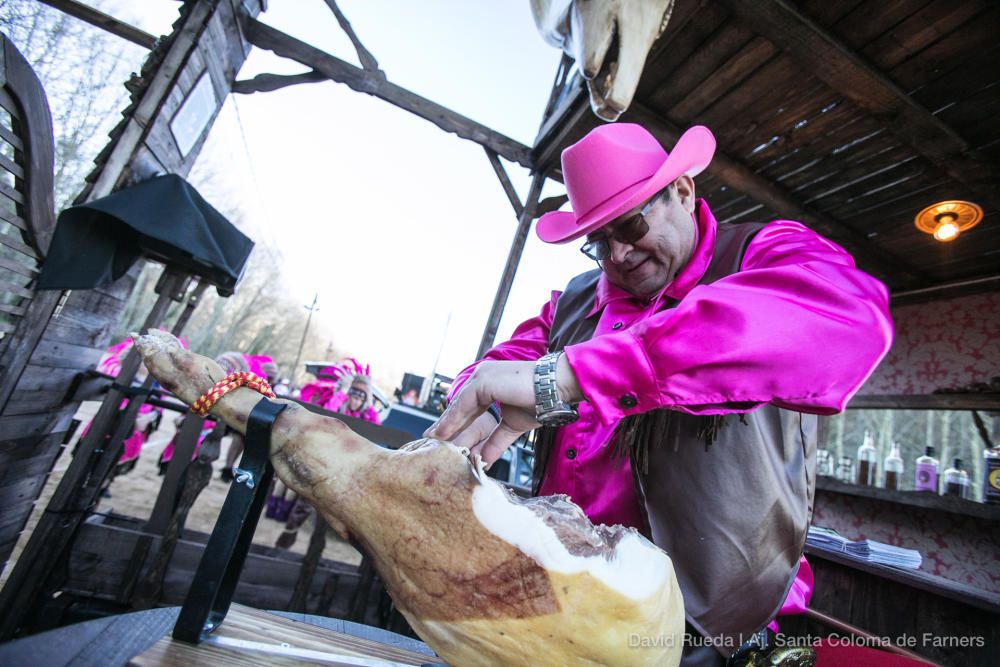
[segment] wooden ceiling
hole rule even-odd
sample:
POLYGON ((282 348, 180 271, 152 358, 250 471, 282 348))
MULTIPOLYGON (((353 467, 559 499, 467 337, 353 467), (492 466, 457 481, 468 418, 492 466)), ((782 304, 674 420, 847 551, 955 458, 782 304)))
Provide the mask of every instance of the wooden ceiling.
MULTIPOLYGON (((788 218, 800 220, 850 249, 861 267, 884 280, 895 293, 971 281, 995 290, 1000 284, 1000 146, 1000 5, 988 0, 801 0, 677 0, 671 23, 650 54, 634 102, 622 120, 643 123, 669 145, 689 125, 704 124, 715 132, 719 146, 715 161, 696 183, 720 221, 731 222, 788 218), (947 198, 977 202, 985 211, 984 221, 951 243, 940 243, 915 228, 913 218, 924 207, 947 198)), ((537 167, 559 178, 559 152, 600 122, 591 112, 580 80, 572 78, 546 116, 532 153, 537 167)))

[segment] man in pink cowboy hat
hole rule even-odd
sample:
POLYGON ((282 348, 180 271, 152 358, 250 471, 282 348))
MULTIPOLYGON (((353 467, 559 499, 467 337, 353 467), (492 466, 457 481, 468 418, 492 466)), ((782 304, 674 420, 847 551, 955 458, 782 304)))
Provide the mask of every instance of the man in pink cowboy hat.
POLYGON ((856 268, 847 252, 796 221, 719 225, 704 200, 696 199, 694 177, 709 166, 716 142, 707 127, 690 127, 668 153, 644 127, 622 123, 600 126, 562 153, 562 168, 572 210, 547 213, 538 220, 537 233, 545 243, 565 243, 583 238, 582 250, 599 268, 575 277, 512 336, 458 376, 448 409, 426 435, 465 445, 491 463, 522 434, 535 428, 535 493, 569 495, 595 523, 633 525, 670 554, 683 592, 691 639, 681 664, 721 664, 734 653, 742 656, 769 637, 764 630, 781 610, 801 609, 812 575, 800 562, 811 511, 815 477, 816 416, 840 412, 889 349, 892 333, 885 286, 856 268))

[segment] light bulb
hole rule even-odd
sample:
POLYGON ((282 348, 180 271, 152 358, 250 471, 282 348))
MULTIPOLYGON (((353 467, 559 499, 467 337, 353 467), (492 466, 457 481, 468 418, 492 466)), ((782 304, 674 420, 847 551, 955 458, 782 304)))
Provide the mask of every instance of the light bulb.
POLYGON ((959 226, 953 222, 949 221, 947 222, 942 222, 937 225, 933 233, 933 237, 937 240, 943 242, 953 241, 959 234, 959 226))

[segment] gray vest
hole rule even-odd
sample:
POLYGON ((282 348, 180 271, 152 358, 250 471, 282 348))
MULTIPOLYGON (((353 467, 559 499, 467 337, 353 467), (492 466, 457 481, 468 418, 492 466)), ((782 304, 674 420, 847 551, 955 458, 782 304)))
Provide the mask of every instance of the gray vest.
MULTIPOLYGON (((776 615, 794 578, 811 516, 815 482, 816 417, 765 405, 744 415, 730 415, 725 418, 696 416, 663 409, 637 416, 642 423, 629 426, 642 436, 641 461, 631 449, 634 477, 653 541, 671 556, 683 594, 687 619, 701 633, 723 643, 719 652, 729 654, 776 615)), ((593 270, 572 279, 558 301, 549 338, 549 351, 592 339, 600 313, 585 317, 593 307, 600 270, 593 270)), ((719 224, 712 260, 700 284, 710 283, 738 271, 744 251, 761 224, 719 224)), ((549 460, 554 434, 543 429, 536 442, 535 492, 549 460)), ((775 335, 780 335, 781 322, 775 322, 775 335)), ((711 345, 711 331, 706 331, 706 345, 711 345)))

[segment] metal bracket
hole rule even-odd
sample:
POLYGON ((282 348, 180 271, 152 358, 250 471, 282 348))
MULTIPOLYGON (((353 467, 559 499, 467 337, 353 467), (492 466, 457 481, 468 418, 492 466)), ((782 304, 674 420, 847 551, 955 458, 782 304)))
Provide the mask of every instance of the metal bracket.
POLYGON ((244 451, 241 466, 230 488, 217 522, 209 539, 172 634, 174 639, 196 644, 207 638, 223 621, 227 613, 263 507, 265 503, 274 471, 269 459, 271 432, 274 421, 288 405, 261 398, 248 417, 244 451))

